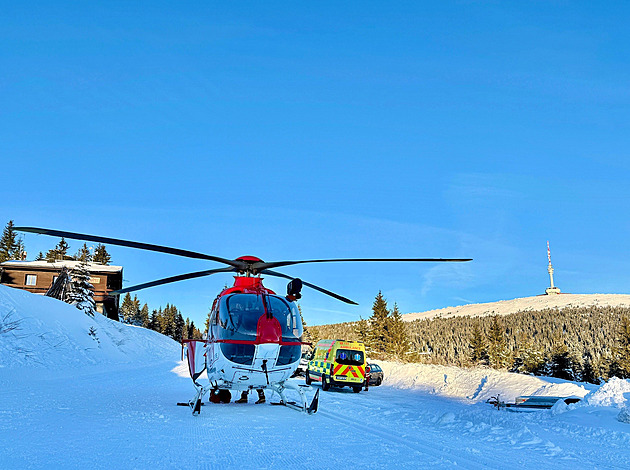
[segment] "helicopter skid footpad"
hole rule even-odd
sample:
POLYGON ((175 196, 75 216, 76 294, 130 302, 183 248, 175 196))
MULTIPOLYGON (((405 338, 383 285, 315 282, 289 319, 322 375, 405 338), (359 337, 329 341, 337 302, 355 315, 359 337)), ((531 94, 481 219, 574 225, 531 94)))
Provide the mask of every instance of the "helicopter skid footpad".
POLYGON ((280 395, 281 401, 276 403, 271 403, 274 405, 282 405, 300 412, 304 412, 310 415, 316 413, 318 408, 319 394, 319 389, 317 389, 315 394, 309 406, 304 394, 302 390, 298 388, 288 387, 287 388, 281 387, 272 387, 272 389, 280 395), (299 393, 302 399, 302 405, 298 405, 296 401, 288 401, 285 396, 284 391, 288 388, 293 389, 299 393))

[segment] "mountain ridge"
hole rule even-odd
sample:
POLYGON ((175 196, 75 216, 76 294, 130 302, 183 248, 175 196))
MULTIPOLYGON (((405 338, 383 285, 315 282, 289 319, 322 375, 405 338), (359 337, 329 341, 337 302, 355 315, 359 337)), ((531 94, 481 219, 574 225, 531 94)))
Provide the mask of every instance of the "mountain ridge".
POLYGON ((483 303, 469 304, 448 307, 421 312, 413 312, 402 315, 403 320, 407 322, 436 318, 450 318, 460 316, 480 316, 507 315, 523 311, 529 311, 570 307, 607 306, 616 307, 621 306, 630 307, 630 294, 562 294, 542 295, 483 303))

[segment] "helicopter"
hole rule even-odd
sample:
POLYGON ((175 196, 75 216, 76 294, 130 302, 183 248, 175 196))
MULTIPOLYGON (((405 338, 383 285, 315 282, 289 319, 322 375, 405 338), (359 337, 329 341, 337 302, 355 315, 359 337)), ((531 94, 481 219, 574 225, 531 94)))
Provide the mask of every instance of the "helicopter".
POLYGON ((174 282, 222 273, 236 273, 233 286, 224 288, 215 298, 210 312, 209 327, 203 340, 186 339, 182 341, 182 351, 186 358, 191 378, 196 391, 194 398, 187 403, 179 403, 191 407, 193 415, 199 415, 205 395, 209 393, 211 402, 230 402, 231 390, 248 391, 254 389, 270 389, 281 397, 279 404, 309 414, 316 413, 318 406, 319 388, 309 404, 304 390, 312 390, 310 386, 288 381, 300 363, 302 345, 309 344, 302 341, 303 327, 296 301, 301 298, 301 289, 306 286, 348 304, 359 305, 350 299, 313 284, 276 271, 279 267, 310 263, 347 262, 466 262, 472 259, 438 258, 355 258, 299 260, 266 262, 256 256, 243 256, 231 259, 170 247, 120 239, 35 227, 13 227, 18 231, 127 247, 223 263, 224 267, 172 276, 112 291, 110 295, 118 295, 174 282), (288 279, 287 294, 282 297, 264 286, 262 275, 288 279), (299 402, 289 400, 286 392, 298 393, 299 402), (207 384, 200 383, 205 371, 207 384))

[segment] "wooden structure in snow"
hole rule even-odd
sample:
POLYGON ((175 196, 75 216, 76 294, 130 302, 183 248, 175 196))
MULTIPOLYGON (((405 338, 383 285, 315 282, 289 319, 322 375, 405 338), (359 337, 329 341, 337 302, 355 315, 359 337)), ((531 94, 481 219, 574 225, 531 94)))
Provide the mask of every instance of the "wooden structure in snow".
MULTIPOLYGON (((55 286, 55 282, 64 271, 70 272, 81 262, 66 260, 52 262, 44 261, 7 261, 0 264, 0 284, 29 291, 38 294, 45 295, 50 291, 49 295, 58 298, 60 293, 55 291, 60 288, 61 282, 55 286)), ((110 295, 112 291, 122 288, 123 267, 89 263, 90 281, 94 288, 94 298, 96 305, 96 310, 111 319, 118 320, 119 304, 119 297, 110 295)))

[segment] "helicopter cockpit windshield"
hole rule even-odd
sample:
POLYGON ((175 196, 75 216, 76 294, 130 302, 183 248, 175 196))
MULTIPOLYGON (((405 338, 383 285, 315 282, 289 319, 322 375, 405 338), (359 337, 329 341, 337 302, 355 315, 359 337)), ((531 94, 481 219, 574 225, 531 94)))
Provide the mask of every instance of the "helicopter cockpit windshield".
MULTIPOLYGON (((258 320, 266 313, 271 313, 280 324, 283 342, 300 342, 303 330, 300 314, 295 304, 279 296, 240 293, 223 297, 219 306, 218 323, 222 331, 220 335, 221 339, 241 341, 255 341, 257 337, 257 330, 258 320)), ((221 347, 225 355, 233 361, 242 364, 248 364, 252 361, 254 346, 247 344, 232 344, 222 343, 221 347)), ((301 345, 281 345, 277 364, 288 364, 299 360, 301 353, 301 345)))
POLYGON ((261 296, 254 294, 234 294, 223 298, 219 310, 219 323, 222 328, 226 330, 226 339, 245 340, 255 340, 257 332, 257 324, 258 320, 265 312, 261 296))
POLYGON ((243 340, 255 340, 257 333, 257 325, 259 318, 267 312, 272 314, 280 323, 283 341, 300 341, 303 331, 301 319, 298 309, 295 305, 278 296, 271 295, 245 294, 234 294, 223 298, 219 310, 219 325, 226 330, 228 339, 243 340), (266 302, 266 309, 262 302, 266 302))

